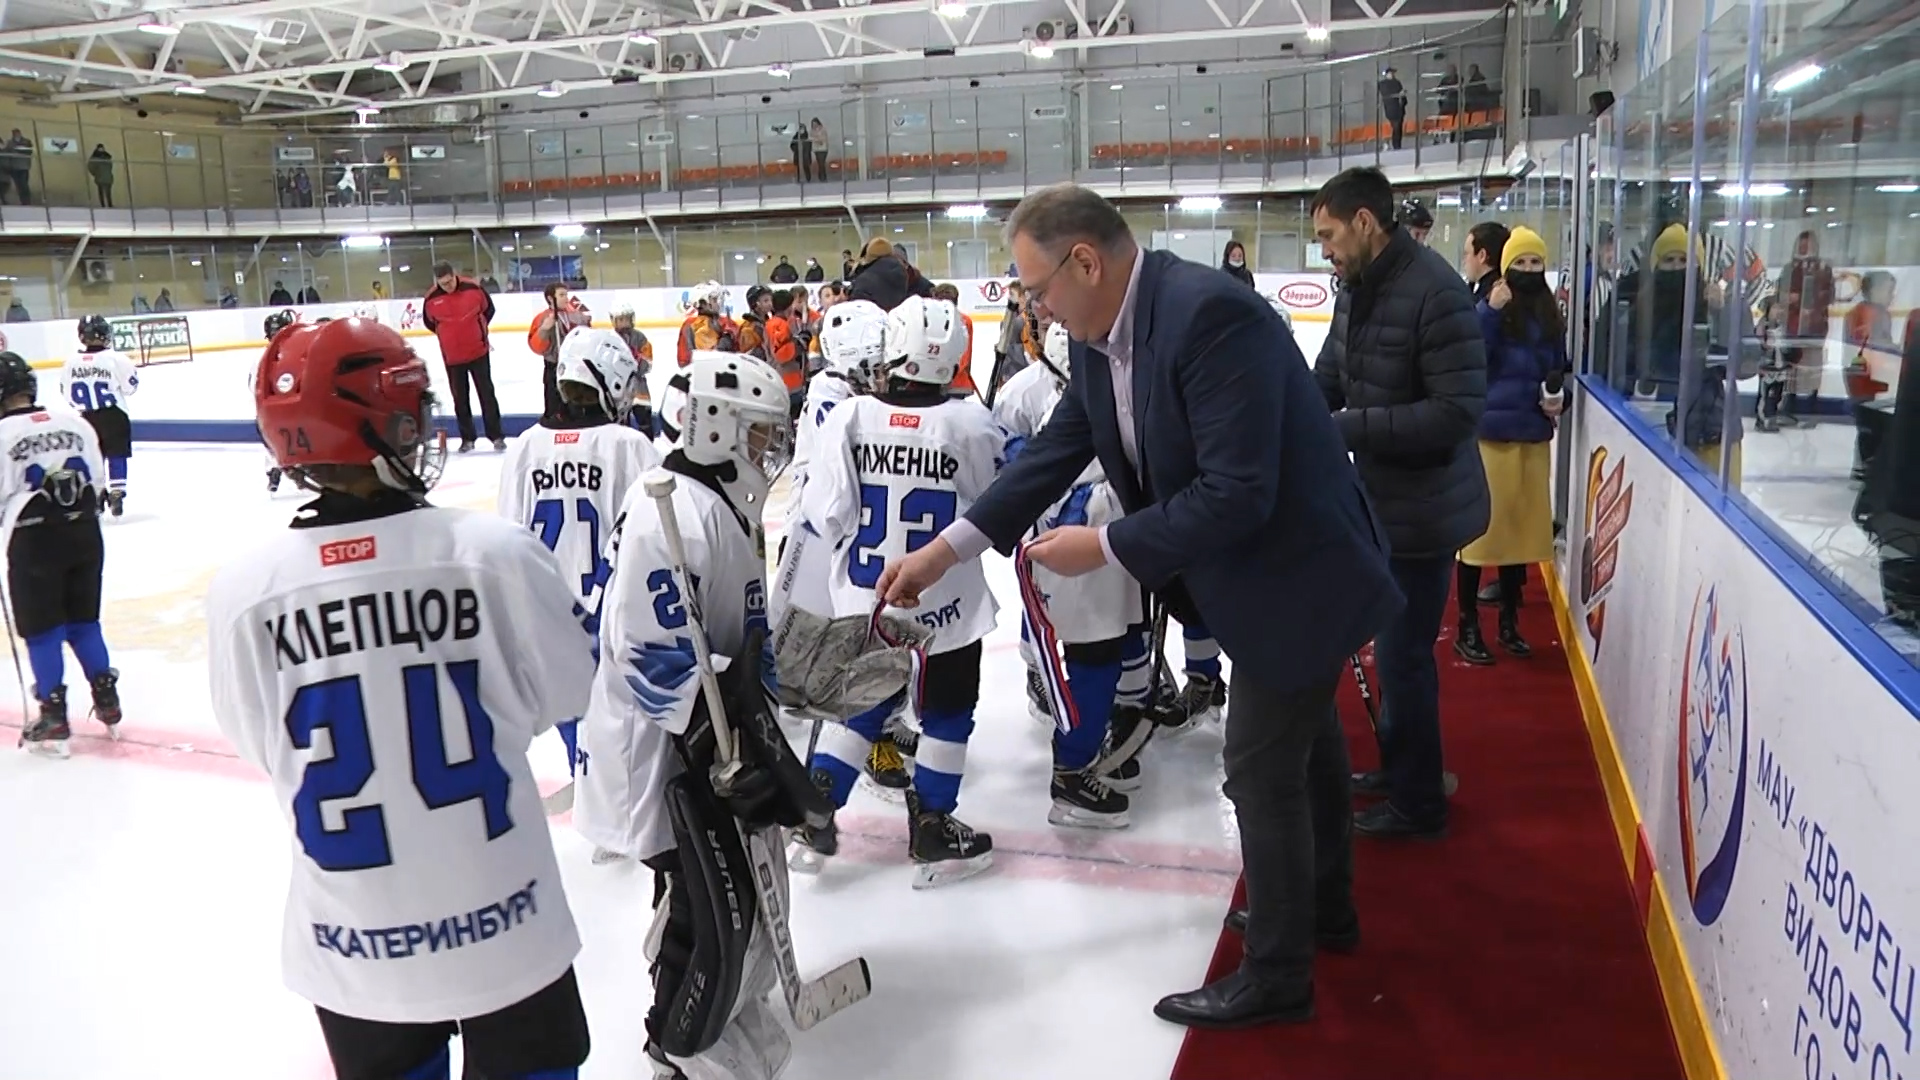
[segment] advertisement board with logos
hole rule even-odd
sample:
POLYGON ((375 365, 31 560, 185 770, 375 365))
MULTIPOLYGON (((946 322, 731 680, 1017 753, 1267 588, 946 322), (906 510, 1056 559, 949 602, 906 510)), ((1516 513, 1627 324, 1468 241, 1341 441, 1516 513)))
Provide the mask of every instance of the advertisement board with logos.
POLYGON ((1790 566, 1763 557, 1765 540, 1720 496, 1695 485, 1668 446, 1649 442, 1610 404, 1584 391, 1574 419, 1575 492, 1569 506, 1566 599, 1578 647, 1587 660, 1660 886, 1713 1042, 1731 1080, 1920 1077, 1913 1011, 1920 950, 1920 787, 1909 780, 1920 751, 1920 722, 1840 620, 1815 614, 1790 566))

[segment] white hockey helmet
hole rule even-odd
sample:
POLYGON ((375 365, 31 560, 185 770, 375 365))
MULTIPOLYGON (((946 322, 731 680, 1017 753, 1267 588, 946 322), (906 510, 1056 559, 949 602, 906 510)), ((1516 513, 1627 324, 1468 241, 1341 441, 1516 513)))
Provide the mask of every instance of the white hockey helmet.
POLYGON ((720 314, 724 309, 726 298, 726 288, 717 281, 709 280, 695 287, 692 291, 691 299, 693 306, 697 311, 703 309, 713 314, 720 314))
POLYGON ((758 521, 773 479, 787 463, 791 442, 789 396, 781 377, 771 366, 750 356, 702 352, 695 353, 685 373, 688 379, 681 448, 691 462, 714 467, 733 465, 730 478, 722 479, 722 486, 736 511, 758 521))
POLYGON ((1064 384, 1070 380, 1070 336, 1064 323, 1054 322, 1047 330, 1043 346, 1043 354, 1047 365, 1059 381, 1064 384))
POLYGON ((889 313, 885 339, 886 370, 889 377, 940 387, 951 383, 964 359, 965 333, 955 307, 949 302, 910 296, 889 313))
POLYGON ((631 321, 635 318, 635 307, 632 301, 624 299, 616 299, 610 309, 609 316, 612 321, 617 322, 623 319, 631 321))
POLYGON ((840 375, 856 386, 869 386, 882 369, 886 354, 887 313, 872 301, 854 300, 837 304, 823 314, 820 335, 821 349, 827 370, 840 375))
POLYGON ((617 422, 625 422, 638 390, 639 370, 637 361, 623 339, 612 330, 576 326, 562 341, 555 375, 556 383, 575 383, 596 391, 604 411, 617 422))

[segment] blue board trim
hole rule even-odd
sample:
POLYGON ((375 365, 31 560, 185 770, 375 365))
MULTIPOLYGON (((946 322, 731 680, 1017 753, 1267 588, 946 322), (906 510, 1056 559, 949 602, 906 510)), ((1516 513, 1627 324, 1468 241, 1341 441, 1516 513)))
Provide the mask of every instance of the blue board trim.
POLYGON ((1920 720, 1920 670, 1872 628, 1883 617, 1866 599, 1842 581, 1813 570, 1818 561, 1740 493, 1722 490, 1717 474, 1709 474, 1692 455, 1681 452, 1666 433, 1651 426, 1602 376, 1580 375, 1586 398, 1611 413, 1644 447, 1675 473, 1852 655, 1910 713, 1920 720))
MULTIPOLYGON (((252 421, 228 420, 150 420, 134 419, 132 423, 132 436, 135 441, 170 442, 256 443, 260 441, 256 426, 252 421)), ((531 414, 512 414, 501 417, 504 432, 509 438, 537 424, 538 416, 531 414)), ((456 423, 449 417, 436 417, 437 428, 446 432, 450 440, 458 439, 456 423)))

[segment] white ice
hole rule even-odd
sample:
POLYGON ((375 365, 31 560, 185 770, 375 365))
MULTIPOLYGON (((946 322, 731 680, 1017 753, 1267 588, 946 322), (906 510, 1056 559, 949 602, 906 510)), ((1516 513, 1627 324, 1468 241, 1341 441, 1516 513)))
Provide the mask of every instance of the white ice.
MULTIPOLYGON (((202 596, 213 571, 286 524, 302 498, 266 494, 260 448, 140 445, 133 460, 127 517, 108 521, 105 626, 125 697, 124 742, 108 743, 84 713, 85 688, 68 658, 77 736, 71 761, 55 761, 12 750, 21 695, 0 689, 0 866, 4 866, 0 967, 0 1080, 320 1080, 331 1075, 312 1010, 280 985, 278 940, 291 844, 266 780, 233 757, 209 717, 202 596)), ((903 810, 859 790, 843 818, 843 854, 818 878, 795 877, 793 934, 804 975, 864 954, 876 981, 872 998, 796 1039, 790 1078, 966 1078, 1098 1076, 1106 1080, 1166 1078, 1184 1032, 1150 1015, 1158 996, 1198 985, 1215 944, 1238 864, 1231 810, 1219 792, 1219 734, 1208 730, 1148 747, 1131 829, 1109 835, 1068 832, 1047 825, 1048 735, 1027 716, 1010 566, 989 556, 1004 612, 986 653, 983 693, 959 813, 996 836, 996 868, 943 890, 912 891, 903 810)), ((648 873, 631 865, 591 866, 589 848, 563 820, 552 825, 567 891, 586 943, 577 963, 595 1042, 584 1078, 643 1078, 642 1020, 652 996, 642 951, 652 886, 648 873)), ((499 457, 481 452, 452 458, 437 503, 491 510, 499 457)), ((548 788, 566 777, 556 736, 536 746, 535 771, 548 788)))

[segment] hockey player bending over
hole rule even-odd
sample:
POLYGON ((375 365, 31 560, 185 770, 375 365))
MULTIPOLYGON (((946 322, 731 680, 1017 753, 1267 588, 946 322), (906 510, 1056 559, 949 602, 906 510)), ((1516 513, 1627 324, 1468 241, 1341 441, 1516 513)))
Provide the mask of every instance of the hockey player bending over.
POLYGON ((26 721, 19 744, 34 751, 65 758, 71 733, 64 682, 64 647, 71 647, 91 687, 94 716, 114 732, 122 717, 117 684, 99 622, 104 550, 98 515, 108 496, 99 483, 106 469, 94 429, 73 412, 44 410, 37 405, 37 379, 28 362, 14 352, 0 352, 0 445, 5 445, 9 464, 0 478, 1 531, 7 536, 7 589, 13 631, 26 641, 39 713, 26 721))
MULTIPOLYGON (((1064 647, 1065 695, 1074 719, 1053 729, 1052 824, 1093 828, 1121 828, 1129 824, 1129 792, 1139 785, 1138 753, 1153 728, 1146 716, 1147 676, 1141 632, 1141 587, 1118 565, 1069 579, 1032 564, 1030 585, 1036 594, 1027 605, 1027 648, 1036 658, 1057 639, 1064 647), (1046 619, 1046 634, 1031 625, 1036 618, 1046 619)), ((995 417, 1019 442, 1039 432, 1069 385, 1068 332, 1057 322, 1047 330, 1041 361, 1020 370, 1009 380, 996 400, 995 417)), ((1097 461, 1090 463, 1069 493, 1036 523, 1029 538, 1064 525, 1100 526, 1119 518, 1123 512, 1097 461)), ((1041 677, 1037 666, 1030 669, 1030 684, 1041 677)), ((1052 694, 1043 691, 1041 700, 1051 702, 1052 694)))
POLYGON ((545 548, 523 528, 489 513, 432 507, 425 496, 444 459, 445 440, 433 438, 428 370, 395 330, 358 318, 287 328, 268 345, 256 374, 256 417, 291 480, 317 494, 287 531, 215 575, 207 602, 212 705, 216 721, 242 757, 266 771, 293 827, 294 846, 282 952, 287 986, 314 1005, 339 1080, 449 1080, 450 1037, 460 1034, 468 1075, 495 1080, 569 1080, 589 1054, 588 1030, 571 964, 580 946, 526 752, 536 734, 583 710, 595 663, 574 589, 545 548))
MULTIPOLYGON (((920 547, 966 510, 989 486, 1003 461, 1006 436, 977 398, 950 398, 945 391, 963 355, 964 331, 951 304, 912 296, 888 315, 884 385, 871 397, 856 397, 835 408, 820 432, 818 457, 810 467, 802 501, 802 520, 835 551, 829 587, 836 616, 867 614, 876 607, 875 587, 884 564, 920 547)), ((997 606, 977 560, 948 575, 913 616, 931 635, 919 704, 920 734, 908 802, 911 859, 916 865, 916 889, 956 881, 986 869, 991 863, 992 838, 954 817, 979 688, 983 637, 994 628, 997 606)), ((884 703, 841 724, 826 725, 810 765, 815 782, 837 807, 845 805, 862 764, 898 703, 884 703)), ((796 869, 813 869, 837 851, 837 834, 830 824, 796 830, 796 869)))
MULTIPOLYGON (((502 466, 496 506, 503 517, 531 530, 554 555, 585 611, 597 610, 600 592, 612 572, 603 548, 630 488, 661 460, 648 435, 625 425, 640 388, 640 365, 615 330, 576 327, 562 341, 555 379, 562 406, 510 441, 502 466)), ((575 720, 559 724, 573 773, 580 769, 575 720)), ((607 862, 618 856, 597 851, 596 862, 607 862)))
MULTIPOLYGON (((749 833, 776 823, 797 824, 807 803, 824 812, 774 721, 761 681, 766 626, 762 516, 771 478, 785 461, 790 427, 787 390, 773 369, 750 357, 701 353, 687 367, 686 431, 663 467, 677 477, 670 496, 686 564, 679 567, 658 506, 641 485, 630 489, 610 546, 613 568, 600 617, 601 663, 579 738, 585 765, 577 782, 576 824, 598 847, 640 859, 665 878, 664 898, 655 915, 654 1004, 647 1017, 648 1052, 659 1076, 706 1080, 771 1080, 789 1060, 790 1040, 764 999, 774 983, 773 949, 757 919, 758 902, 738 820, 749 833), (712 782, 717 743, 695 649, 697 625, 720 668, 725 714, 746 758, 724 797, 712 782)), ((786 875, 775 843, 768 885, 785 895, 786 875)))
MULTIPOLYGON (((264 337, 270 344, 281 330, 298 322, 297 315, 291 308, 268 314, 263 323, 264 337)), ((283 472, 272 449, 269 445, 267 451, 268 462, 267 475, 269 494, 277 493, 283 478, 283 472)), ((254 391, 254 382, 257 372, 249 371, 249 391, 254 391)), ((262 443, 266 443, 265 433, 261 432, 262 443)))
POLYGON ((137 366, 124 354, 112 348, 112 328, 104 316, 91 315, 80 320, 78 330, 82 350, 62 365, 61 393, 86 419, 98 436, 107 466, 108 506, 114 517, 122 515, 131 447, 131 425, 123 404, 138 388, 137 366))

